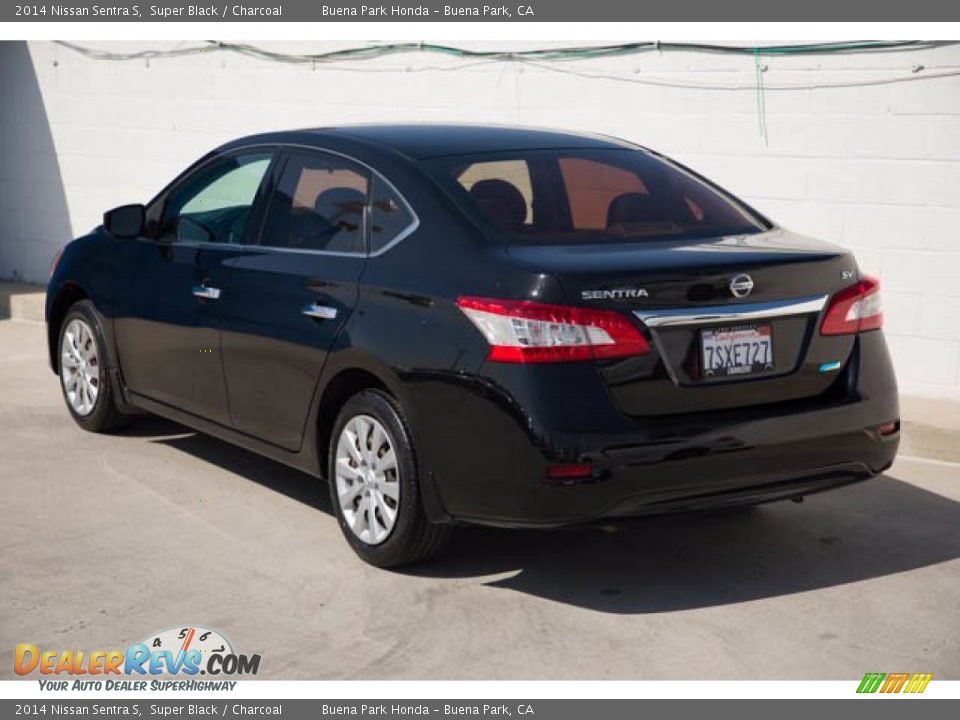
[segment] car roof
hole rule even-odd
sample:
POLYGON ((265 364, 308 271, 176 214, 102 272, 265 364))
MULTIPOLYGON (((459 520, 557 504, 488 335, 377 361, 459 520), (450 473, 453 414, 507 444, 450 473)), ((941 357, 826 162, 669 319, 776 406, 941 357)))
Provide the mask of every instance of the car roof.
MULTIPOLYGON (((275 141, 283 141, 285 134, 301 142, 307 139, 314 140, 322 147, 322 138, 335 138, 373 147, 387 148, 417 160, 444 156, 540 149, 613 149, 634 148, 638 146, 611 137, 549 129, 498 125, 422 124, 372 124, 368 125, 349 125, 306 129, 284 133, 270 133, 269 137, 275 141)), ((251 137, 235 141, 228 145, 236 145, 255 138, 251 137)), ((266 139, 263 135, 255 137, 266 139)))

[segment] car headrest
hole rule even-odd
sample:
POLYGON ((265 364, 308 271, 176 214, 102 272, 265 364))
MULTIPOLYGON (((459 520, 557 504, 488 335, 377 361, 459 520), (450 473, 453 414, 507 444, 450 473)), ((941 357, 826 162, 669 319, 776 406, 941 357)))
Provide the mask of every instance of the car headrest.
POLYGON ((520 229, 526 219, 527 211, 526 202, 520 190, 511 183, 501 179, 487 179, 476 182, 470 189, 470 194, 483 211, 487 214, 498 227, 510 233, 520 229))
POLYGON ((663 210, 656 201, 647 194, 636 192, 629 192, 616 196, 609 204, 607 214, 607 229, 614 226, 635 223, 660 222, 664 220, 663 210))
POLYGON ((364 192, 351 188, 339 187, 329 189, 319 194, 316 199, 314 206, 315 212, 325 218, 333 225, 342 225, 346 228, 352 229, 362 223, 362 213, 366 198, 364 192))

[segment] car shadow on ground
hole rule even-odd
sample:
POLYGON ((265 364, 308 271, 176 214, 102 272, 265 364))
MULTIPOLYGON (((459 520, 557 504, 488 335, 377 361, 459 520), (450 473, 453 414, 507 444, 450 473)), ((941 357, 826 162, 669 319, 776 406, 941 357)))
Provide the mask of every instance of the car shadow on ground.
POLYGON ((476 529, 458 534, 450 553, 416 574, 446 577, 469 577, 514 569, 519 572, 493 581, 491 585, 605 612, 630 614, 665 612, 718 606, 828 588, 917 569, 960 558, 960 503, 886 475, 866 482, 807 498, 802 504, 783 502, 742 510, 642 518, 571 530, 510 532, 476 529))
MULTIPOLYGON (((602 612, 630 614, 662 612, 718 606, 837 586, 917 569, 960 558, 960 503, 887 475, 809 498, 802 504, 783 502, 754 509, 643 518, 561 530, 518 530, 460 527, 445 555, 432 562, 402 570, 406 575, 435 578, 479 578, 489 585, 602 612)), ((244 477, 302 503, 332 514, 325 484, 305 474, 229 444, 164 421, 152 421, 135 432, 163 443, 244 477)))
POLYGON ((152 442, 169 446, 282 494, 332 516, 333 512, 326 484, 314 477, 278 462, 205 434, 199 433, 179 424, 155 416, 141 417, 119 433, 124 436, 148 439, 152 442))

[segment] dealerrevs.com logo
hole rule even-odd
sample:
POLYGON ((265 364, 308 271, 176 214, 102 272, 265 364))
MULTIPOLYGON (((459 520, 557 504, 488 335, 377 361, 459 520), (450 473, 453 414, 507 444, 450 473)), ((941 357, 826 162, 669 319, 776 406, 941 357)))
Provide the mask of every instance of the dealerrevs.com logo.
MULTIPOLYGON (((261 658, 259 654, 246 655, 237 653, 228 639, 218 631, 201 626, 173 627, 153 634, 123 650, 77 650, 42 649, 35 644, 23 643, 17 645, 14 654, 14 672, 21 677, 35 673, 44 676, 73 676, 72 680, 40 679, 42 689, 58 690, 77 689, 140 690, 148 688, 146 680, 113 680, 113 676, 139 677, 176 676, 211 676, 215 678, 257 675, 261 658)), ((209 681, 150 681, 150 689, 232 689, 236 682, 209 681)))

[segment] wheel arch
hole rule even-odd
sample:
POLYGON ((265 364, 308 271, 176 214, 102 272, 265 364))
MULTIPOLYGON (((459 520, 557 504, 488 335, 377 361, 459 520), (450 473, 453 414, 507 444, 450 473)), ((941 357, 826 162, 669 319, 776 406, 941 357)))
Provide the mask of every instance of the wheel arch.
MULTIPOLYGON (((314 447, 320 476, 326 479, 330 441, 339 411, 350 397, 365 390, 374 389, 385 393, 401 406, 411 426, 410 431, 415 443, 418 433, 414 421, 406 411, 409 406, 408 394, 400 378, 388 367, 365 354, 346 351, 343 357, 327 367, 325 374, 326 378, 318 392, 312 427, 315 436, 314 447)), ((431 474, 421 468, 420 483, 425 512, 433 523, 450 522, 450 517, 444 508, 431 474)))
POLYGON ((59 286, 48 304, 47 315, 47 333, 48 351, 50 366, 54 373, 59 373, 59 337, 63 322, 69 309, 77 302, 89 298, 89 294, 78 284, 68 281, 59 286))
POLYGON ((336 371, 324 386, 319 398, 317 409, 315 426, 316 436, 316 453, 321 476, 326 476, 330 440, 337 416, 340 410, 349 398, 362 391, 373 389, 379 390, 398 400, 397 395, 378 374, 365 367, 352 366, 342 368, 336 371))

